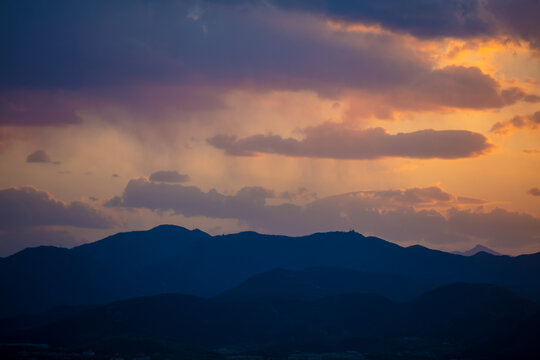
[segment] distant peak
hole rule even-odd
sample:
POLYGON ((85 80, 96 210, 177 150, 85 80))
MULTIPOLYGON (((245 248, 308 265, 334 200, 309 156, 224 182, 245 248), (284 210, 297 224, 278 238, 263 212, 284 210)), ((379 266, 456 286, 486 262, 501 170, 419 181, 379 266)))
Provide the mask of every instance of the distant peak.
POLYGON ((201 230, 196 228, 192 230, 189 229, 181 226, 168 224, 163 224, 155 227, 149 230, 150 231, 168 231, 185 232, 189 232, 202 234, 206 234, 205 232, 201 230))
POLYGON ((497 256, 503 255, 485 246, 478 244, 477 245, 470 249, 466 251, 455 251, 451 253, 464 256, 471 256, 475 255, 479 253, 484 253, 497 256))
POLYGON ((181 226, 168 224, 161 224, 163 225, 159 225, 149 230, 151 231, 170 230, 181 230, 190 231, 190 230, 181 226))

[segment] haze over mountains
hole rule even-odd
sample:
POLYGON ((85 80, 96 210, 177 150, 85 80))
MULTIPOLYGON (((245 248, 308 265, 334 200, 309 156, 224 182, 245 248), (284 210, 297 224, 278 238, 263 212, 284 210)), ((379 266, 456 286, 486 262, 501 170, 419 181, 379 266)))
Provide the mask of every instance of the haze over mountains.
POLYGON ((232 347, 236 352, 255 351, 342 351, 353 350, 370 354, 400 344, 416 355, 424 348, 443 357, 466 353, 474 357, 489 350, 489 354, 519 354, 523 358, 533 351, 529 346, 497 344, 497 339, 523 334, 534 339, 540 334, 536 321, 540 312, 540 253, 514 257, 493 255, 483 252, 468 256, 447 253, 418 246, 402 247, 375 237, 367 237, 355 232, 318 233, 301 237, 274 236, 248 232, 218 236, 211 236, 199 230, 189 230, 178 226, 162 225, 150 230, 117 234, 96 242, 69 249, 50 247, 30 248, 0 260, 0 316, 0 342, 35 342, 78 349, 111 341, 117 346, 118 339, 149 339, 200 347, 211 352, 224 347, 232 347), (405 338, 422 339, 412 344, 402 345, 405 338))

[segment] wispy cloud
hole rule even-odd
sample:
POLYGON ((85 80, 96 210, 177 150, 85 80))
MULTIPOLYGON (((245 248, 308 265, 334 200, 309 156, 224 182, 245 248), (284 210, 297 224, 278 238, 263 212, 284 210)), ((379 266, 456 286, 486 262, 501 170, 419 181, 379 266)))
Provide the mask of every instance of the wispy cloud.
POLYGON ((497 134, 506 134, 513 131, 521 129, 526 129, 533 130, 540 129, 540 111, 535 112, 535 113, 527 115, 518 115, 508 120, 500 122, 495 123, 492 127, 490 131, 497 134))

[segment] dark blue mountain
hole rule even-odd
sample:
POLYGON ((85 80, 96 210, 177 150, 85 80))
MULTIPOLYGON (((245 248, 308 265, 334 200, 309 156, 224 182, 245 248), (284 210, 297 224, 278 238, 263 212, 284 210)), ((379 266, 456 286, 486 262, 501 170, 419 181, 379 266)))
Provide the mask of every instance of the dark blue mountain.
MULTIPOLYGON (((479 348, 477 344, 488 344, 511 331, 518 332, 531 329, 530 321, 534 320, 540 308, 538 304, 508 290, 494 285, 461 283, 442 286, 405 303, 395 303, 379 295, 354 293, 314 299, 293 299, 281 296, 227 301, 176 294, 137 298, 97 307, 62 317, 48 324, 3 335, 0 341, 42 343, 65 347, 82 347, 115 338, 148 338, 215 349, 226 347, 230 349, 277 349, 311 351, 338 351, 351 350, 376 353, 396 344, 416 339, 405 348, 419 347, 424 352, 422 358, 464 358, 462 354, 493 350, 497 347, 479 348), (445 356, 435 356, 440 347, 444 348, 445 356), (433 349, 425 343, 437 344, 433 349)), ((519 349, 505 346, 506 354, 514 358, 531 358, 530 349, 537 345, 532 343, 519 349)), ((528 338, 538 340, 540 333, 528 333, 528 338)))
POLYGON ((112 301, 127 294, 133 295, 130 282, 115 271, 92 257, 62 248, 41 246, 43 247, 30 248, 3 259, 0 263, 0 315, 7 315, 30 311, 39 312, 63 304, 87 304, 112 301))
POLYGON ((435 281, 427 279, 411 278, 389 273, 369 273, 348 269, 315 267, 299 270, 275 269, 253 276, 238 286, 219 294, 216 298, 222 300, 233 301, 272 297, 285 297, 303 299, 328 297, 348 293, 367 293, 378 294, 395 301, 403 301, 410 300, 429 290, 436 288, 439 284, 435 281))
MULTIPOLYGON (((398 299, 402 290, 402 299, 415 295, 414 291, 407 294, 407 284, 468 282, 491 283, 506 287, 534 300, 540 300, 540 253, 515 257, 491 255, 484 253, 466 257, 428 249, 420 246, 404 247, 373 237, 365 237, 355 232, 339 232, 321 233, 300 237, 274 236, 249 232, 213 237, 198 230, 191 231, 177 226, 160 226, 151 230, 118 234, 99 241, 69 250, 60 248, 39 248, 29 249, 0 260, 0 317, 41 310, 55 306, 101 303, 138 296, 177 292, 198 296, 211 297, 237 286, 252 276, 277 268, 300 270, 315 267, 339 268, 374 274, 372 281, 380 279, 380 286, 366 289, 398 299), (394 281, 384 280, 384 276, 395 276, 394 281)), ((328 278, 319 280, 327 284, 347 281, 344 274, 328 274, 328 278)))
POLYGON ((182 227, 170 225, 161 225, 150 230, 119 233, 98 241, 82 245, 72 249, 73 252, 87 255, 101 262, 122 272, 128 273, 136 269, 146 266, 157 264, 180 254, 195 243, 202 240, 210 238, 211 236, 197 229, 191 230, 182 227))
POLYGON ((466 257, 429 249, 420 246, 402 247, 375 237, 365 237, 355 232, 339 232, 321 233, 300 237, 292 237, 265 235, 252 232, 213 237, 197 243, 177 256, 151 268, 150 272, 159 276, 165 290, 204 296, 211 296, 237 285, 251 275, 264 272, 277 267, 294 270, 299 270, 311 267, 336 267, 374 273, 391 273, 410 278, 430 279, 438 283, 449 283, 462 281, 492 283, 507 287, 533 299, 540 299, 540 284, 537 280, 540 276, 540 253, 515 257, 497 256, 481 253, 471 257, 466 257))

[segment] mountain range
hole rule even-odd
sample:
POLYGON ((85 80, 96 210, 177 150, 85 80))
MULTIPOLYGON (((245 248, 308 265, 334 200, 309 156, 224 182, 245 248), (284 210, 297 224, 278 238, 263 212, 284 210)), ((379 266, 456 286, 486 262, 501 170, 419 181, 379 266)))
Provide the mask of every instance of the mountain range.
MULTIPOLYGON (((388 291, 379 292, 396 300, 405 300, 435 286, 457 282, 489 283, 505 287, 536 301, 540 300, 540 253, 513 257, 492 255, 482 252, 470 257, 456 255, 419 246, 403 247, 375 237, 367 237, 355 232, 338 232, 320 233, 299 237, 276 236, 249 232, 217 236, 211 236, 199 230, 189 230, 178 226, 162 225, 150 230, 117 234, 98 241, 70 249, 51 247, 30 248, 0 260, 0 284, 3 294, 0 298, 0 317, 42 311, 61 305, 78 305, 104 303, 132 297, 175 292, 204 297, 211 297, 237 286, 254 275, 278 268, 296 270, 318 267, 347 269, 372 275, 359 279, 360 274, 351 277, 349 282, 363 283, 367 291, 374 289, 368 283, 370 278, 381 288, 385 283, 388 291), (397 291, 396 282, 409 290, 397 291)), ((338 277, 346 283, 348 274, 338 277)), ((357 284, 356 291, 364 290, 357 284)))
POLYGON ((0 260, 0 355, 5 358, 85 358, 89 352, 97 351, 96 359, 121 355, 136 357, 143 353, 159 358, 245 358, 251 356, 312 358, 311 352, 327 358, 389 359, 458 358, 478 359, 534 358, 540 348, 540 253, 513 257, 482 252, 469 256, 447 253, 418 246, 403 247, 375 237, 367 237, 355 232, 328 232, 299 237, 267 235, 251 232, 217 236, 176 226, 162 225, 147 231, 120 233, 95 242, 70 249, 51 247, 30 248, 0 260))

